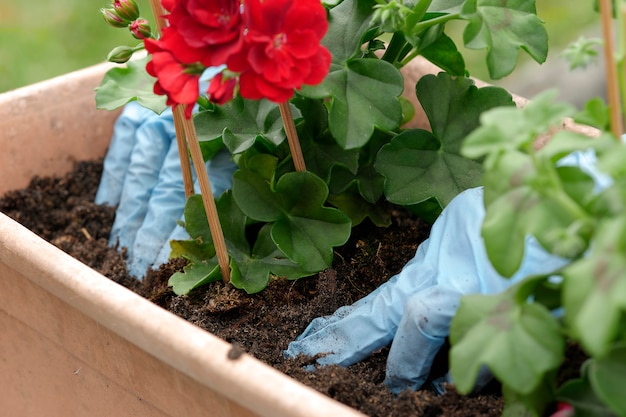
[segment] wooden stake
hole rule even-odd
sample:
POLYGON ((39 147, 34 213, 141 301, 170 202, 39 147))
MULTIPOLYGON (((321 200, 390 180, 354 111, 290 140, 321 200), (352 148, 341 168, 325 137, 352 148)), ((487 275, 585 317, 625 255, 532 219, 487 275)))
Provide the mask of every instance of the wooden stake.
POLYGON ((626 3, 623 3, 621 11, 621 18, 619 24, 619 31, 621 38, 620 40, 621 44, 619 52, 620 54, 620 62, 618 66, 618 76, 620 80, 620 92, 622 107, 622 112, 623 120, 626 120, 626 3))
POLYGON ((183 124, 185 119, 182 106, 177 106, 173 111, 173 117, 180 161, 185 193, 187 198, 195 193, 189 156, 188 155, 187 138, 183 124))
MULTIPOLYGON (((184 116, 183 109, 178 105, 173 111, 173 116, 179 155, 186 198, 194 194, 193 181, 187 147, 187 141, 183 125, 184 116)), ((161 5, 159 0, 150 0, 150 3, 155 21, 158 35, 160 35, 166 26, 165 18, 163 17, 165 12, 161 5)))
POLYGON ((163 18, 165 12, 159 0, 150 0, 150 3, 154 18, 158 34, 160 35, 166 26, 166 22, 164 16, 163 18))
POLYGON ((199 182, 202 198, 218 260, 224 283, 230 281, 230 275, 229 258, 224 236, 218 215, 208 176, 195 129, 193 121, 185 118, 183 124, 195 170, 199 182))
POLYGON ((614 40, 612 10, 611 0, 599 0, 600 9, 604 42, 604 50, 606 71, 607 87, 607 95, 610 109, 611 121, 611 129, 613 134, 619 139, 624 131, 623 122, 621 115, 620 90, 614 52, 614 40))
POLYGON ((279 104, 280 110, 288 141, 292 157, 296 171, 302 172, 306 171, 306 168, 296 129, 290 107, 289 102, 284 102, 279 104))
MULTIPOLYGON (((183 110, 179 105, 173 111, 173 115, 184 183, 186 197, 194 194, 193 182, 187 148, 189 148, 200 186, 201 194, 203 201, 222 276, 224 282, 230 282, 230 275, 229 258, 223 234, 204 161, 193 122, 184 116, 183 110)), ((164 12, 159 0, 150 0, 151 7, 154 15, 158 32, 160 35, 166 26, 166 22, 163 16, 164 12)))

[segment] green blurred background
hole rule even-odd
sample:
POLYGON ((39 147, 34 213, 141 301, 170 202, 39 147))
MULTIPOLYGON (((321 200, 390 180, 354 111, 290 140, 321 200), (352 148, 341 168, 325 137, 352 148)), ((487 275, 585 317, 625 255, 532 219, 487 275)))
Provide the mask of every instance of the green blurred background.
MULTIPOLYGON (((28 1, 0 0, 0 93, 104 61, 108 52, 114 47, 121 44, 133 45, 138 42, 124 29, 114 29, 105 24, 99 12, 100 8, 108 6, 111 0, 34 0, 28 1)), ((545 20, 551 41, 550 62, 562 61, 558 51, 568 43, 577 39, 580 33, 588 32, 594 35, 600 32, 594 30, 599 20, 597 15, 592 9, 592 0, 577 1, 565 0, 536 0, 539 17, 545 20)), ((497 83, 529 97, 535 93, 527 84, 535 85, 539 90, 539 77, 549 85, 552 77, 560 78, 563 69, 557 65, 556 74, 546 75, 543 68, 522 58, 519 65, 528 69, 497 83)), ((488 80, 484 63, 484 52, 461 49, 468 60, 468 67, 472 75, 488 80)), ((152 19, 148 0, 138 0, 142 16, 152 19)), ((454 37, 459 40, 464 24, 460 22, 453 28, 454 37)))
MULTIPOLYGON (((105 61, 108 53, 113 47, 123 44, 134 45, 138 42, 124 29, 114 29, 105 24, 99 11, 102 7, 108 7, 112 0, 32 0, 28 1, 8 0, 0 0, 0 92, 23 86, 105 61)), ((142 14, 152 21, 152 16, 148 0, 137 0, 142 14)))

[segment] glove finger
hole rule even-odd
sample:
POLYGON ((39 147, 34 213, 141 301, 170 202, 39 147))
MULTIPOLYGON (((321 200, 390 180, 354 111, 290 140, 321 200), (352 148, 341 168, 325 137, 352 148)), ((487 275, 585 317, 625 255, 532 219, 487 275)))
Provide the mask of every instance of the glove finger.
POLYGON ((143 223, 148 209, 150 198, 159 178, 161 168, 172 143, 175 139, 175 132, 172 120, 171 113, 157 118, 151 118, 145 122, 136 130, 136 144, 132 151, 131 158, 127 173, 124 179, 122 194, 111 233, 110 240, 111 245, 119 242, 119 246, 128 248, 128 258, 131 263, 133 255, 132 251, 137 232, 143 223))
MULTIPOLYGON (((165 263, 169 261, 171 252, 172 250, 170 244, 171 240, 189 240, 190 237, 185 228, 181 226, 177 223, 169 236, 160 249, 158 253, 154 262, 153 267, 156 268, 165 263)), ((180 220, 183 221, 182 217, 180 220)))
POLYGON ((122 112, 115 123, 112 138, 104 161, 101 179, 96 195, 95 204, 107 204, 113 206, 118 205, 120 201, 124 179, 128 169, 130 162, 132 151, 136 143, 136 132, 140 125, 151 118, 158 117, 154 112, 134 102, 132 102, 125 106, 122 112))
POLYGON ((184 188, 177 142, 172 140, 161 170, 159 173, 158 180, 151 193, 146 214, 142 224, 136 234, 132 252, 133 256, 129 263, 129 273, 142 278, 149 267, 153 266, 159 253, 177 224, 177 220, 182 216, 186 198, 184 188))
POLYGON ((289 344, 288 348, 284 353, 286 357, 294 357, 300 354, 311 356, 323 353, 329 353, 316 361, 321 365, 334 364, 345 366, 353 364, 367 357, 374 351, 388 345, 393 338, 401 318, 403 307, 410 295, 429 285, 428 280, 419 280, 414 267, 405 268, 403 271, 365 297, 350 306, 341 307, 331 316, 318 318, 312 321, 305 331, 294 341, 289 344))
POLYGON ((429 375, 433 360, 443 344, 449 332, 450 323, 457 309, 462 295, 453 289, 436 285, 416 293, 407 300, 399 326, 391 346, 387 361, 385 384, 396 394, 406 389, 418 390, 423 384, 429 375))
MULTIPOLYGON (((232 187, 232 177, 234 172, 238 167, 232 160, 231 155, 225 148, 214 156, 206 165, 212 191, 215 198, 218 198, 223 192, 232 187)), ((177 221, 170 235, 163 243, 155 259, 153 266, 155 268, 165 263, 169 260, 171 251, 170 241, 175 240, 186 240, 191 238, 183 226, 180 226, 177 221)), ((199 192, 199 186, 196 179, 194 186, 195 192, 199 192)), ((184 217, 179 220, 184 223, 184 217)))

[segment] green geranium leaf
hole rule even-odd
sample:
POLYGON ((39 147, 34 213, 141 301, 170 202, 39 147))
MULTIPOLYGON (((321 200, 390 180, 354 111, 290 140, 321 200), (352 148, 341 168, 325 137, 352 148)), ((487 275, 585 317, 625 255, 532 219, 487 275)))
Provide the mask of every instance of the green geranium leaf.
POLYGON ((391 225, 391 219, 388 213, 379 205, 373 204, 366 201, 358 194, 350 193, 346 192, 341 194, 335 195, 331 194, 328 199, 328 202, 339 209, 350 218, 353 227, 361 223, 366 218, 370 218, 373 224, 379 227, 387 227, 391 225))
POLYGON ((201 214, 204 210, 201 201, 200 196, 193 196, 194 202, 186 205, 186 217, 189 221, 188 225, 195 238, 190 240, 174 240, 170 242, 171 250, 170 258, 184 258, 191 262, 184 267, 182 272, 177 272, 172 275, 167 284, 172 287, 175 294, 180 295, 188 294, 193 289, 221 279, 221 272, 215 254, 215 249, 209 236, 208 241, 204 242, 199 232, 209 233, 206 221, 206 216, 204 216, 205 224, 203 228, 199 223, 201 214), (200 206, 198 211, 198 200, 200 206))
POLYGON ((539 385, 531 392, 526 394, 521 394, 506 385, 502 385, 502 394, 505 400, 504 409, 502 415, 503 417, 510 416, 541 417, 545 415, 544 413, 545 407, 554 401, 555 389, 556 372, 549 372, 544 379, 541 380, 539 385))
POLYGON ((393 203, 404 205, 413 205, 435 197, 442 207, 463 190, 480 184, 482 168, 480 162, 466 158, 460 152, 461 144, 466 135, 478 126, 480 113, 496 106, 514 105, 510 94, 502 89, 493 87, 477 88, 471 79, 460 77, 454 77, 441 72, 438 76, 428 75, 421 78, 416 87, 417 95, 429 119, 433 133, 423 130, 407 130, 397 136, 379 151, 375 167, 385 178, 385 195, 393 203))
MULTIPOLYGON (((272 274, 290 279, 295 279, 310 275, 310 272, 305 271, 298 265, 288 259, 278 248, 271 238, 269 224, 260 228, 252 247, 249 243, 247 227, 249 220, 235 203, 231 191, 226 191, 216 203, 217 209, 230 258, 231 282, 236 288, 244 289, 248 293, 255 293, 265 289, 272 274)), ((187 241, 175 241, 171 243, 173 251, 172 256, 182 256, 192 262, 183 271, 175 274, 169 280, 176 294, 185 294, 199 286, 221 279, 221 273, 217 260, 201 196, 195 195, 188 199, 185 209, 185 223, 187 230, 194 239, 187 241)))
POLYGON ((343 0, 340 4, 330 10, 328 17, 329 28, 321 43, 328 48, 332 55, 333 63, 342 65, 350 58, 360 52, 360 48, 365 34, 369 27, 373 7, 377 2, 374 0, 343 0))
POLYGON ((569 64, 569 70, 580 69, 586 69, 590 64, 597 63, 598 59, 598 54, 597 47, 601 46, 604 42, 602 38, 587 38, 583 36, 580 36, 577 41, 571 42, 560 54, 569 64))
MULTIPOLYGON (((542 194, 537 192, 528 186, 523 185, 512 189, 493 201, 486 209, 486 214, 482 229, 482 234, 489 259, 498 273, 506 277, 511 277, 519 268, 524 255, 524 243, 527 235, 533 235, 549 251, 558 249, 557 245, 563 243, 555 236, 562 237, 567 236, 567 228, 576 221, 576 217, 563 209, 559 202, 542 194)), ((578 247, 577 254, 583 248, 578 247)))
POLYGON ((144 68, 149 59, 149 57, 129 61, 125 67, 116 67, 107 71, 99 87, 96 88, 96 105, 97 109, 113 110, 135 100, 142 106, 152 110, 158 114, 162 113, 167 107, 166 102, 166 97, 154 94, 153 89, 156 79, 148 74, 144 68))
POLYGON ((325 107, 319 100, 305 99, 300 99, 295 103, 302 112, 303 122, 297 125, 300 143, 306 164, 307 170, 316 174, 326 182, 330 182, 331 172, 334 167, 342 167, 354 173, 358 168, 359 150, 355 149, 346 151, 339 146, 333 139, 328 130, 328 114, 325 107))
POLYGON ((491 78, 499 79, 511 73, 515 66, 520 48, 524 50, 538 63, 543 63, 547 57, 548 45, 548 36, 542 21, 536 15, 535 2, 524 0, 468 0, 463 4, 461 16, 469 21, 463 35, 466 47, 474 49, 487 49, 487 64, 491 78))
POLYGON ((330 98, 330 130, 337 143, 344 149, 354 149, 363 146, 370 138, 375 128, 386 130, 392 130, 398 127, 402 118, 402 109, 398 97, 403 92, 403 80, 399 70, 389 63, 375 58, 359 58, 364 37, 368 31, 373 7, 377 3, 373 0, 345 0, 329 11, 329 27, 326 35, 322 42, 332 54, 332 62, 329 73, 321 84, 314 86, 304 86, 300 92, 303 96, 313 98, 330 98))
POLYGON ((449 14, 460 13, 463 4, 465 0, 433 0, 428 10, 428 13, 433 13, 438 15, 445 14, 449 14))
POLYGON ((276 245, 272 239, 271 234, 271 224, 265 224, 259 232, 251 253, 241 252, 233 252, 234 264, 238 270, 232 272, 231 279, 231 283, 237 288, 244 289, 248 294, 256 293, 264 289, 268 284, 271 275, 279 276, 288 279, 296 279, 308 276, 312 274, 304 270, 297 264, 288 259, 285 255, 276 245))
POLYGON ((328 189, 323 180, 309 172, 294 172, 283 175, 274 186, 254 172, 247 170, 235 172, 233 184, 233 195, 238 205, 247 216, 257 221, 272 222, 271 237, 278 247, 294 262, 310 273, 317 272, 331 266, 333 256, 333 247, 344 244, 350 235, 351 227, 350 220, 339 210, 322 206, 328 197, 328 189))
POLYGON ((330 97, 330 111, 329 120, 330 130, 339 145, 345 149, 359 148, 366 144, 376 128, 383 130, 392 130, 398 127, 402 119, 402 108, 398 98, 404 89, 403 78, 398 69, 388 62, 373 58, 359 58, 350 60, 343 64, 332 64, 329 73, 323 82, 317 86, 303 88, 301 92, 304 96, 314 98, 323 98, 330 97))
POLYGON ((610 109, 603 99, 597 97, 586 102, 583 110, 574 116, 574 120, 578 123, 595 127, 602 130, 610 131, 610 109))
MULTIPOLYGON (((582 378, 572 379, 567 381, 560 387, 557 393, 557 399, 573 406, 575 411, 575 416, 588 417, 617 417, 611 412, 594 391, 589 381, 589 365, 594 360, 587 360, 581 368, 582 378)), ((622 382, 616 387, 621 387, 622 382)))
POLYGON ((620 323, 626 309, 626 253, 626 216, 616 218, 605 220, 598 226, 589 255, 573 263, 563 270, 564 281, 563 288, 563 305, 567 312, 567 320, 572 328, 572 332, 580 341, 583 347, 595 357, 606 354, 618 333, 620 323))
POLYGON ((390 136, 383 132, 377 131, 366 145, 359 150, 358 165, 353 169, 343 166, 335 166, 332 171, 329 183, 329 188, 333 194, 342 194, 347 192, 359 194, 366 204, 376 204, 382 196, 384 191, 384 178, 374 167, 376 156, 382 146, 389 142, 390 136))
POLYGON ((222 278, 220 268, 215 258, 207 260, 206 262, 193 262, 184 267, 183 272, 177 272, 172 275, 168 282, 168 286, 172 287, 175 294, 180 295, 188 294, 192 290, 196 288, 219 280, 222 278))
POLYGON ((502 152, 524 148, 531 145, 538 135, 545 133, 553 127, 560 125, 565 117, 571 115, 574 109, 571 105, 555 102, 557 90, 550 90, 540 94, 530 101, 521 109, 515 107, 503 108, 494 108, 483 113, 480 117, 481 125, 468 136, 463 144, 462 151, 464 155, 470 158, 478 158, 483 156, 496 155, 502 152))
POLYGON ((311 275, 286 257, 272 240, 270 236, 271 225, 267 224, 261 227, 251 248, 247 239, 246 225, 250 222, 235 202, 231 192, 228 192, 218 200, 217 206, 224 233, 227 238, 227 246, 231 259, 231 283, 237 288, 243 289, 248 293, 257 293, 266 287, 272 274, 290 279, 295 279, 311 275))
POLYGON ((540 385, 546 374, 558 368, 562 361, 565 342, 558 322, 545 307, 538 304, 528 304, 524 301, 517 301, 518 286, 514 286, 505 292, 497 295, 469 295, 462 298, 458 311, 452 321, 450 331, 450 339, 452 346, 450 353, 451 372, 456 388, 462 393, 470 393, 481 366, 486 365, 490 370, 504 385, 522 395, 530 394, 540 385))
POLYGON ((626 344, 622 342, 611 348, 607 355, 599 358, 595 358, 589 362, 588 371, 588 376, 593 390, 602 401, 617 415, 621 416, 626 415, 626 398, 623 394, 624 385, 626 384, 626 344))
MULTIPOLYGON (((281 144, 285 139, 283 128, 283 123, 278 106, 267 100, 247 100, 238 96, 224 105, 217 107, 212 111, 201 112, 194 116, 194 121, 198 134, 198 138, 201 142, 208 141, 222 141, 232 154, 241 153, 253 146, 257 139, 264 139, 275 145, 281 144)), ((295 117, 299 117, 299 110, 292 108, 295 117)))
POLYGON ((451 75, 465 76, 466 72, 464 59, 458 50, 453 40, 444 33, 444 25, 438 25, 429 29, 426 34, 421 36, 420 52, 421 56, 428 60, 451 75))

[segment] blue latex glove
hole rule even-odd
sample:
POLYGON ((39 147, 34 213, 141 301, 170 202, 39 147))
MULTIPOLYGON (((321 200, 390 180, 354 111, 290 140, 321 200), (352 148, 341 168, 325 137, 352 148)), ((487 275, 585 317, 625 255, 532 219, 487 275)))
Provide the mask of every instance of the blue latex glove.
MULTIPOLYGON (((315 319, 295 341, 290 344, 285 352, 286 356, 326 354, 316 361, 323 365, 334 364, 348 366, 362 360, 378 349, 391 345, 387 361, 385 384, 395 393, 408 389, 418 390, 428 377, 433 360, 448 335, 451 320, 457 310, 461 297, 466 294, 492 294, 501 292, 530 274, 544 274, 566 265, 566 260, 547 253, 532 236, 526 239, 525 255, 520 268, 511 279, 502 278, 493 268, 488 260, 480 231, 485 212, 483 202, 483 187, 468 190, 458 195, 444 210, 433 226, 429 238, 420 245, 414 258, 395 276, 364 298, 351 305, 339 308, 333 315, 315 319)), ((592 170, 596 155, 589 152, 579 152, 564 158, 560 164, 580 166, 594 177, 597 187, 601 188, 610 184, 611 179, 592 170)), ((477 382, 477 388, 487 383, 491 375, 484 368, 477 382)))
MULTIPOLYGON (((185 201, 185 196, 172 113, 169 109, 160 116, 134 102, 127 105, 116 122, 112 139, 104 163, 104 170, 96 197, 96 203, 117 206, 116 215, 110 237, 110 244, 127 248, 129 272, 139 278, 143 277, 148 268, 155 268, 167 261, 170 252, 169 243, 171 239, 187 239, 188 235, 176 222, 182 218, 185 201)), ((231 186, 233 173, 236 167, 225 149, 206 164, 214 196, 218 196, 231 186)))

